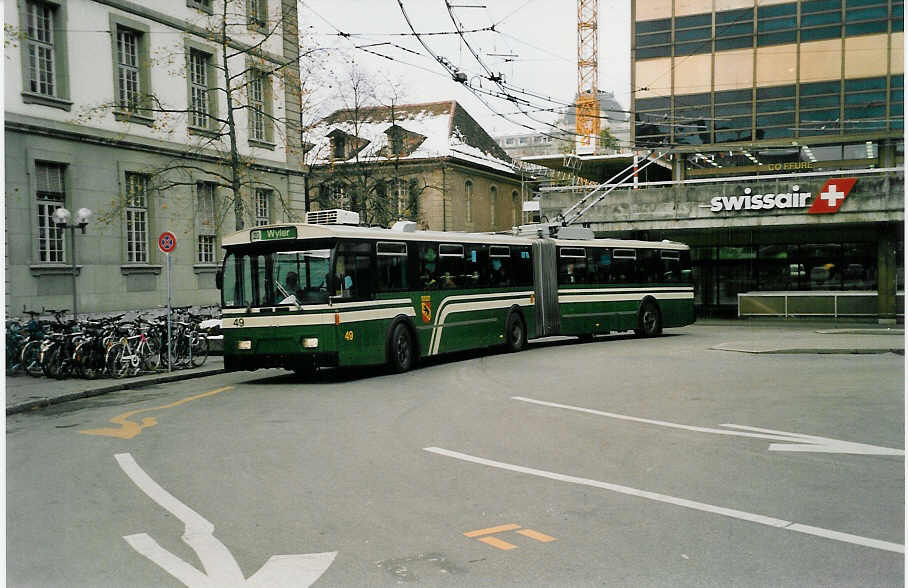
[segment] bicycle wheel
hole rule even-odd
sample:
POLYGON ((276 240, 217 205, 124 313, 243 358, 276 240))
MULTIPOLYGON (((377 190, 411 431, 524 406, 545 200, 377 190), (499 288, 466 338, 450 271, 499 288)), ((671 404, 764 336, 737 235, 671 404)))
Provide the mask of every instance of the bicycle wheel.
POLYGON ((209 352, 209 342, 207 336, 198 333, 193 336, 190 345, 190 352, 192 367, 199 367, 203 365, 207 359, 209 352))
POLYGON ((45 376, 57 379, 63 379, 63 361, 64 359, 60 343, 52 343, 48 348, 44 350, 41 365, 45 376))
POLYGON ((107 373, 112 377, 119 379, 125 377, 131 368, 131 362, 129 358, 126 354, 127 350, 122 343, 116 343, 108 349, 105 362, 107 373))
POLYGON ((148 371, 154 371, 158 369, 161 363, 160 359, 160 355, 157 343, 153 338, 146 338, 145 344, 142 348, 143 350, 141 353, 142 356, 141 361, 143 370, 148 371))
POLYGON ((96 342, 90 341, 82 341, 76 348, 74 355, 74 359, 76 370, 81 376, 87 379, 96 379, 104 372, 104 359, 100 351, 96 342))
POLYGON ((73 375, 80 377, 85 377, 83 361, 88 352, 87 346, 83 340, 82 342, 76 343, 73 352, 71 359, 71 366, 73 375))
POLYGON ((21 350, 23 349, 22 340, 18 338, 11 342, 9 337, 7 337, 6 358, 6 375, 11 376, 18 375, 18 373, 23 367, 20 360, 21 354, 21 350))
POLYGON ((40 376, 43 372, 40 360, 40 356, 41 340, 29 341, 22 349, 21 354, 21 364, 28 375, 34 377, 40 376))

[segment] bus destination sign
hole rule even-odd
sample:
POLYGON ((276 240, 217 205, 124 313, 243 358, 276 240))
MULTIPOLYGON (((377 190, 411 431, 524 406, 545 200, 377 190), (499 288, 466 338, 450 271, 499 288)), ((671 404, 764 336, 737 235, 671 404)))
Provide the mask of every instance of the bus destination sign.
POLYGON ((291 239, 297 239, 297 231, 296 227, 291 226, 289 227, 280 227, 264 229, 255 229, 250 232, 250 239, 252 242, 291 239))

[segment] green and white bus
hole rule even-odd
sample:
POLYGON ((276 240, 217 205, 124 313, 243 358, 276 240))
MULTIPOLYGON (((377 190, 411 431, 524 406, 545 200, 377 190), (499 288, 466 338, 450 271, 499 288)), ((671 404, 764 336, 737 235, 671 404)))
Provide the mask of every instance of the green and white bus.
POLYGON ((399 373, 413 367, 418 359, 449 352, 500 345, 519 352, 529 339, 562 334, 584 338, 617 331, 633 331, 645 337, 658 336, 664 327, 678 327, 695 322, 689 248, 681 243, 602 239, 572 239, 425 231, 415 230, 415 223, 400 222, 390 229, 318 224, 269 225, 240 231, 224 238, 225 259, 216 279, 221 292, 225 368, 229 371, 276 367, 307 373, 320 366, 386 364, 399 373))

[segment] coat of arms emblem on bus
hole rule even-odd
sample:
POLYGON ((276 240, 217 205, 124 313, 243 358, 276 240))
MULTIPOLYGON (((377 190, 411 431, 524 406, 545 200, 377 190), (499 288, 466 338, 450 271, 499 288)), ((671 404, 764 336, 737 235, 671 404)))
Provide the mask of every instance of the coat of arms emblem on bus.
POLYGON ((421 296, 421 315, 424 322, 427 323, 431 322, 432 316, 431 296, 421 296))

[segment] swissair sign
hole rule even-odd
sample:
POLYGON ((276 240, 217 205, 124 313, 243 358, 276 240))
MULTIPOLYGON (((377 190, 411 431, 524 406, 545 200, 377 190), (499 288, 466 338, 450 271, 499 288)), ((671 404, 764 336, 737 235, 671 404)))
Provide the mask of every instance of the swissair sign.
POLYGON ((708 208, 713 212, 756 211, 762 210, 807 208, 807 214, 825 214, 837 212, 856 183, 856 178, 836 178, 827 180, 820 191, 815 194, 801 190, 800 186, 794 184, 789 192, 768 193, 754 193, 755 189, 748 187, 744 188, 743 194, 735 194, 716 196, 711 199, 709 204, 700 204, 701 208, 708 208))
POLYGON ((837 212, 856 182, 856 178, 836 178, 838 179, 829 179, 817 195, 808 211, 808 214, 820 214, 833 213, 837 212))

